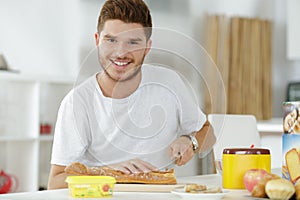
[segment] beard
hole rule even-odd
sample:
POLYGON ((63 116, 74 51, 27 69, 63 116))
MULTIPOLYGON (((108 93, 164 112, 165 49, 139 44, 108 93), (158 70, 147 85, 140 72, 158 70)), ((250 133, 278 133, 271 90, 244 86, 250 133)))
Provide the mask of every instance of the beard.
POLYGON ((141 64, 132 69, 128 72, 125 73, 129 75, 123 79, 119 79, 115 78, 108 72, 107 68, 111 67, 109 66, 106 68, 102 67, 102 68, 104 72, 109 78, 115 82, 125 82, 130 80, 134 78, 141 70, 141 64))
MULTIPOLYGON (((138 75, 141 70, 141 67, 143 63, 145 58, 145 53, 143 56, 141 60, 141 61, 138 62, 136 66, 130 69, 129 71, 125 72, 124 71, 124 75, 128 77, 123 78, 125 79, 119 78, 115 78, 111 72, 110 74, 108 69, 113 66, 111 66, 112 64, 110 60, 110 59, 102 57, 100 53, 99 46, 98 49, 98 61, 105 74, 106 74, 108 78, 115 82, 124 82, 128 81, 132 79, 136 76, 138 75)), ((126 56, 125 58, 121 58, 124 59, 131 60, 133 59, 128 59, 126 56)))

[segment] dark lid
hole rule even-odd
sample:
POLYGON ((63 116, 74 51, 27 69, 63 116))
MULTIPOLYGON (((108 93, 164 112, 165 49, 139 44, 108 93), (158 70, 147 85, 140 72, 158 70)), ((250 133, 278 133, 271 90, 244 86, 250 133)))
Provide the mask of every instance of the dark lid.
POLYGON ((299 105, 300 103, 300 101, 289 101, 281 103, 285 106, 288 105, 299 105))
POLYGON ((263 154, 270 154, 270 150, 269 149, 257 148, 227 148, 223 150, 223 154, 238 154, 242 155, 247 154, 254 154, 258 155, 263 154))

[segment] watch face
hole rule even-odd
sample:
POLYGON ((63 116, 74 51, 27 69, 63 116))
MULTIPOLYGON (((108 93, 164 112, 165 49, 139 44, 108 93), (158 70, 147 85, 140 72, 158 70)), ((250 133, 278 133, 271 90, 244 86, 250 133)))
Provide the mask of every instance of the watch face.
POLYGON ((193 150, 196 150, 198 148, 198 144, 197 140, 194 136, 190 136, 193 146, 193 150))

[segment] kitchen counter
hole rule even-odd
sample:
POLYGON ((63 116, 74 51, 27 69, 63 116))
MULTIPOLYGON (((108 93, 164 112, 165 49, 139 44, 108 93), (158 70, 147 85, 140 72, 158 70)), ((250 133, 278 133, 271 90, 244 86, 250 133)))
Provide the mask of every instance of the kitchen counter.
POLYGON ((262 133, 275 133, 282 134, 283 130, 283 118, 273 118, 270 120, 261 120, 257 121, 257 127, 259 132, 262 133))
MULTIPOLYGON (((50 190, 34 192, 24 193, 16 193, 0 195, 0 200, 59 200, 68 200, 72 199, 77 200, 68 196, 68 189, 61 189, 59 190, 50 190)), ((125 200, 134 199, 141 200, 139 199, 147 200, 151 200, 155 199, 160 200, 171 200, 182 199, 181 197, 175 194, 171 193, 147 192, 114 192, 113 197, 108 199, 114 200, 118 200, 120 199, 125 200)), ((221 186, 221 176, 217 174, 212 174, 208 175, 202 175, 198 176, 182 177, 178 178, 178 183, 193 183, 204 184, 212 186, 221 186)), ((222 199, 227 200, 235 199, 238 200, 255 199, 250 197, 250 193, 245 190, 229 190, 229 192, 225 194, 222 199)), ((194 195, 189 199, 196 199, 194 195)), ((91 200, 91 198, 86 199, 91 200)))

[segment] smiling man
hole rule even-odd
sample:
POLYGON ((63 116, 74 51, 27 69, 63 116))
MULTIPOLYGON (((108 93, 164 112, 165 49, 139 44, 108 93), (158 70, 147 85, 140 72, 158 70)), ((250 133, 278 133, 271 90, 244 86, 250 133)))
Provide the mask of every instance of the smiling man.
POLYGON ((141 67, 145 57, 149 51, 151 46, 151 40, 145 37, 145 30, 141 24, 135 23, 126 23, 120 20, 113 20, 109 19, 105 23, 102 30, 95 34, 96 44, 98 49, 99 61, 100 64, 104 70, 104 73, 98 75, 98 81, 104 95, 115 98, 123 98, 128 96, 136 90, 141 80, 141 67))
POLYGON ((215 142, 215 138, 206 119, 205 115, 196 104, 184 83, 176 72, 166 68, 144 64, 144 58, 149 53, 151 46, 152 23, 149 9, 143 0, 107 0, 103 6, 98 21, 98 26, 95 41, 98 52, 98 59, 102 70, 91 77, 75 88, 65 97, 60 106, 55 131, 51 162, 51 168, 48 185, 48 189, 63 188, 68 187, 64 180, 68 175, 63 170, 73 162, 81 162, 88 166, 104 166, 127 174, 136 173, 144 173, 162 169, 170 163, 175 161, 177 165, 184 165, 197 153, 209 150, 215 142))

